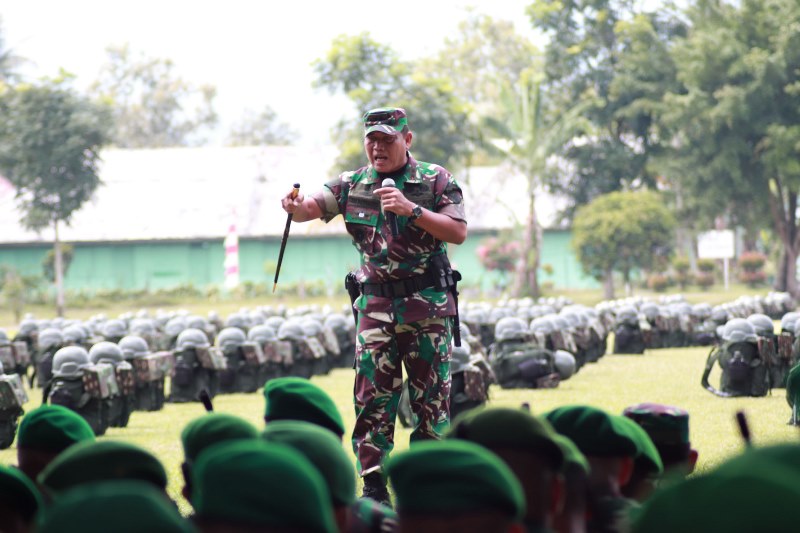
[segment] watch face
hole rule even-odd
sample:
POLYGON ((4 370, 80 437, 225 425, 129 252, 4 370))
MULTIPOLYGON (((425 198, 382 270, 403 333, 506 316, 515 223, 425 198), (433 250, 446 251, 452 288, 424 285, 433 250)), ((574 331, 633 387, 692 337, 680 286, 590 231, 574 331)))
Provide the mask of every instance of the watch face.
POLYGON ((414 219, 419 218, 422 214, 422 209, 420 206, 416 205, 412 208, 412 215, 414 219))

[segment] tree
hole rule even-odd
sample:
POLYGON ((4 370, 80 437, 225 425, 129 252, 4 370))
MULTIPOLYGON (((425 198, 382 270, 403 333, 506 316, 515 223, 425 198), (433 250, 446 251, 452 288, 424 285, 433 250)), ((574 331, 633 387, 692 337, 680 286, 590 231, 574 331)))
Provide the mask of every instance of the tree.
POLYGON ((613 272, 619 272, 627 284, 630 280, 631 273, 636 270, 647 270, 665 266, 671 254, 674 240, 673 231, 676 223, 672 214, 664 205, 664 200, 659 194, 648 191, 618 192, 606 194, 579 208, 574 219, 572 243, 585 272, 599 280, 604 280, 605 298, 610 299, 614 297, 613 272))
POLYGON ((351 169, 363 166, 365 159, 362 142, 363 128, 360 124, 361 114, 368 109, 387 105, 405 108, 408 113, 411 130, 417 132, 412 150, 418 159, 433 162, 452 169, 466 161, 469 149, 465 127, 468 123, 468 107, 454 95, 453 85, 449 80, 426 76, 414 71, 409 63, 401 61, 392 49, 375 41, 367 33, 356 36, 340 36, 335 39, 326 57, 313 63, 316 74, 315 86, 335 93, 342 92, 353 102, 356 112, 337 127, 334 136, 340 143, 341 153, 336 163, 338 169, 351 169))
POLYGON ((794 0, 743 0, 737 4, 714 0, 699 0, 688 12, 692 32, 676 46, 673 54, 685 91, 667 94, 665 102, 670 112, 665 118, 674 130, 672 175, 698 205, 704 206, 711 216, 753 229, 760 228, 767 212, 771 215, 773 229, 783 245, 783 254, 778 266, 776 288, 798 295, 796 260, 800 251, 800 219, 798 215, 798 194, 800 190, 800 53, 800 5, 794 0))
POLYGON ((145 148, 193 145, 202 142, 201 131, 218 123, 213 104, 217 89, 209 85, 195 86, 176 75, 172 61, 168 59, 149 58, 141 54, 135 56, 126 45, 107 48, 108 60, 103 67, 99 78, 93 85, 91 90, 113 109, 114 125, 113 144, 122 148, 145 148))
POLYGON ((69 224, 72 217, 91 196, 101 182, 98 176, 99 149, 109 141, 110 118, 106 110, 97 106, 68 88, 64 79, 42 82, 37 85, 22 85, 2 88, 0 97, 0 170, 15 187, 18 205, 23 214, 21 222, 26 228, 38 231, 51 226, 54 231, 56 305, 59 316, 63 315, 64 307, 62 251, 59 235, 59 224, 69 224))
POLYGON ((0 84, 5 83, 11 83, 17 79, 16 68, 24 61, 20 57, 16 55, 12 49, 7 48, 2 29, 2 17, 0 17, 0 84))
POLYGON ((639 11, 634 0, 537 0, 527 9, 534 26, 551 37, 545 51, 546 90, 555 109, 569 110, 578 103, 585 103, 586 127, 579 134, 564 142, 559 152, 562 157, 549 167, 547 178, 550 188, 571 200, 563 215, 570 220, 576 208, 607 192, 643 187, 655 188, 657 176, 650 162, 652 157, 661 154, 670 137, 661 130, 662 95, 678 86, 673 62, 669 52, 670 42, 685 31, 684 25, 668 6, 652 13, 639 11))
POLYGON ((289 145, 297 139, 297 133, 284 123, 279 121, 277 114, 271 107, 267 106, 258 114, 248 110, 241 119, 233 125, 228 135, 227 145, 232 146, 289 145))

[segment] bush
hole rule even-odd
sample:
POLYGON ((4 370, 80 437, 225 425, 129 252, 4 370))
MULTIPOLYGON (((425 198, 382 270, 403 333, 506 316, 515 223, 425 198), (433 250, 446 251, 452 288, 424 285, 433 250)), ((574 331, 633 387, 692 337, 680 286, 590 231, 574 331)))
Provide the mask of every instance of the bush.
POLYGON ((716 261, 712 259, 698 259, 697 263, 697 267, 700 272, 707 273, 713 273, 716 269, 716 261))
POLYGON ((683 291, 689 283, 691 277, 689 273, 690 266, 690 262, 688 258, 684 256, 678 256, 673 260, 672 265, 675 272, 674 280, 683 291))
POLYGON ((763 285, 766 280, 766 274, 762 269, 757 271, 744 271, 740 272, 739 276, 739 280, 751 287, 756 287, 760 285, 763 285))
POLYGON ((670 281, 668 276, 664 274, 660 273, 655 273, 650 275, 647 279, 647 284, 648 288, 656 292, 663 292, 669 287, 670 281))
POLYGON ((741 254, 738 259, 738 266, 748 272, 753 272, 761 270, 765 265, 767 260, 766 255, 756 251, 749 251, 741 254))
POLYGON ((477 248, 476 252, 481 263, 485 269, 490 271, 495 270, 503 272, 512 272, 520 255, 520 243, 517 241, 509 241, 495 237, 491 237, 483 240, 477 248))
POLYGON ((695 274, 695 282, 702 290, 706 290, 715 284, 715 279, 713 273, 704 271, 700 271, 695 274))

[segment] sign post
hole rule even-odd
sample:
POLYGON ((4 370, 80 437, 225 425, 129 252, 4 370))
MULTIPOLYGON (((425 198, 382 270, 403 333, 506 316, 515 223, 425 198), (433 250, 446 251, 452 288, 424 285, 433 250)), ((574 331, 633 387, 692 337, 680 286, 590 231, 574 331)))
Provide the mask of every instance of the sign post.
POLYGON ((698 234, 698 257, 706 259, 723 259, 724 289, 729 289, 729 260, 735 257, 735 249, 734 232, 731 230, 714 230, 698 234))

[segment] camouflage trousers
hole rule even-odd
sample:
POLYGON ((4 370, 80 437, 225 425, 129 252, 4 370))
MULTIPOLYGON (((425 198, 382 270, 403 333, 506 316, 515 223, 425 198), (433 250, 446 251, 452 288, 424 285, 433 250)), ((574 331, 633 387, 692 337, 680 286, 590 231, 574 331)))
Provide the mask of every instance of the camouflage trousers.
POLYGON ((393 449, 395 421, 403 382, 401 363, 405 366, 409 384, 409 394, 414 423, 411 440, 439 439, 449 424, 449 399, 451 384, 450 368, 452 329, 452 317, 434 318, 406 324, 400 324, 381 322, 359 314, 356 348, 356 371, 354 394, 356 420, 352 439, 359 475, 364 475, 381 469, 383 459, 393 449))

